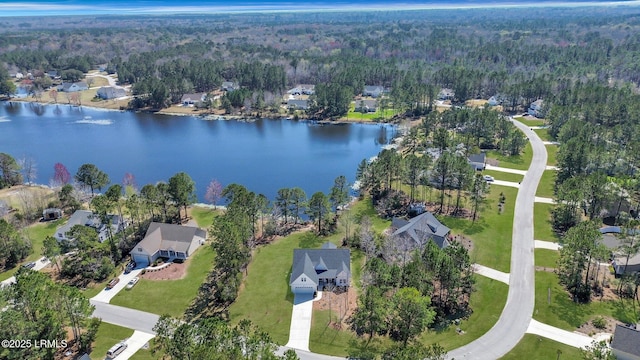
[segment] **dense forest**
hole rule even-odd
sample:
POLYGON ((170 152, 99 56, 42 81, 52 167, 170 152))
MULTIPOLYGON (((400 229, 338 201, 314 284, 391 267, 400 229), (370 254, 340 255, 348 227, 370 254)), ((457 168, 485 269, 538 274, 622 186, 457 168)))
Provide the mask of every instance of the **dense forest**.
POLYGON ((110 73, 117 71, 121 84, 132 84, 136 99, 131 106, 161 108, 177 101, 183 93, 215 90, 226 80, 238 83, 245 91, 229 100, 234 105, 259 109, 274 104, 286 88, 297 83, 324 84, 330 89, 342 89, 336 97, 358 95, 365 84, 390 87, 390 102, 396 110, 418 115, 432 111, 430 104, 441 88, 451 88, 455 94, 454 100, 461 103, 468 99, 498 97, 507 110, 516 111, 527 107, 533 100, 555 96, 577 83, 592 81, 608 86, 640 81, 640 69, 637 64, 640 38, 637 34, 638 15, 634 7, 586 8, 571 9, 554 8, 399 11, 360 13, 300 13, 263 15, 153 16, 72 17, 45 21, 27 18, 3 19, 0 59, 11 73, 33 71, 85 71, 103 64, 110 73))

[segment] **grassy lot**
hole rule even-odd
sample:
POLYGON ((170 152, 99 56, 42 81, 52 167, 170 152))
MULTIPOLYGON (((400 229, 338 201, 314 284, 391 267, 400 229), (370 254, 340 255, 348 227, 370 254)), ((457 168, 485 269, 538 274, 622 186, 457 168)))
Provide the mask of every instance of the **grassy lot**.
POLYGON ((354 216, 356 222, 360 222, 361 218, 364 216, 368 216, 371 221, 372 226, 376 233, 380 233, 391 225, 391 221, 383 219, 378 217, 370 198, 366 198, 366 199, 359 201, 351 207, 351 212, 354 216))
POLYGON ((447 225, 452 230, 452 234, 462 234, 472 239, 474 244, 474 248, 471 254, 471 261, 505 272, 509 272, 510 267, 512 231, 513 223, 513 213, 517 191, 515 188, 492 186, 484 210, 474 225, 470 220, 448 217, 443 218, 443 223, 447 225), (498 208, 499 194, 502 192, 506 198, 504 210, 502 214, 498 214, 498 208))
MULTIPOLYGON (((26 228, 24 234, 30 241, 32 245, 32 252, 23 262, 23 263, 37 260, 42 257, 42 248, 44 239, 48 236, 52 236, 55 232, 56 228, 64 223, 67 220, 61 219, 52 222, 42 223, 37 223, 26 228)), ((17 266, 4 272, 0 273, 0 281, 5 280, 14 275, 20 267, 18 264, 17 266)))
POLYGON ((54 191, 48 188, 37 186, 17 185, 19 186, 14 186, 0 190, 0 200, 4 201, 11 207, 17 209, 21 212, 24 212, 23 205, 23 199, 25 195, 29 199, 35 204, 39 204, 40 206, 45 207, 47 203, 56 199, 56 195, 54 191))
POLYGON ((549 272, 545 272, 537 271, 535 277, 535 308, 533 318, 546 324, 567 330, 572 331, 597 315, 611 316, 625 323, 635 323, 638 319, 633 305, 633 301, 629 300, 602 301, 594 301, 588 304, 577 304, 572 301, 569 295, 558 282, 558 278, 556 274, 549 272), (548 289, 551 288, 551 303, 548 302, 548 289))
POLYGON ((534 239, 538 240, 551 241, 557 242, 558 238, 552 229, 551 222, 551 211, 555 205, 550 204, 538 203, 534 203, 534 239))
POLYGON ((216 210, 202 207, 193 207, 189 210, 191 215, 198 225, 200 227, 204 229, 208 229, 212 225, 214 217, 218 214, 220 210, 216 210))
POLYGON ((522 359, 535 360, 541 360, 556 359, 560 360, 567 359, 580 359, 581 357, 580 350, 576 348, 560 343, 554 341, 546 338, 531 334, 525 334, 523 338, 514 349, 511 350, 508 354, 501 358, 503 360, 518 360, 522 359))
POLYGON ((507 181, 514 182, 520 182, 522 181, 524 176, 522 175, 491 170, 483 170, 482 173, 484 175, 488 175, 492 176, 497 180, 507 181))
POLYGON ((536 196, 540 197, 553 198, 554 196, 554 188, 557 172, 554 170, 546 170, 544 171, 537 189, 536 196))
POLYGON ((497 281, 480 276, 476 276, 476 286, 477 291, 471 295, 470 305, 473 311, 469 319, 461 321, 460 326, 451 326, 447 329, 443 331, 430 331, 423 334, 422 339, 425 344, 438 343, 447 350, 451 350, 469 343, 485 334, 497 321, 506 303, 508 289, 507 285, 497 281), (456 334, 456 327, 460 327, 465 333, 461 335, 456 334))
POLYGON ((531 146, 528 141, 526 145, 520 155, 512 156, 506 156, 498 151, 493 150, 487 152, 487 158, 498 160, 498 166, 503 167, 516 169, 523 170, 527 170, 531 161, 532 157, 532 150, 531 146))
POLYGON ((539 119, 533 118, 527 119, 523 117, 519 116, 521 117, 514 117, 514 120, 516 120, 528 126, 544 126, 546 122, 545 121, 544 119, 539 119))
POLYGON ((535 249, 535 266, 540 266, 548 268, 556 268, 557 264, 557 260, 559 259, 559 252, 555 250, 545 249, 535 249))
POLYGON ((378 121, 386 119, 390 119, 395 113, 395 109, 386 109, 383 113, 379 108, 377 112, 369 113, 362 113, 354 111, 354 104, 352 104, 344 120, 357 121, 378 121))
POLYGON ((199 288, 212 268, 214 256, 213 249, 208 244, 204 244, 186 263, 187 267, 186 275, 182 279, 176 280, 153 280, 141 279, 137 285, 132 289, 128 291, 122 291, 112 299, 111 304, 122 306, 158 314, 167 314, 177 318, 181 318, 184 312, 196 296, 199 288))
POLYGON ((128 338, 132 335, 134 331, 130 329, 102 322, 99 327, 96 337, 96 341, 94 342, 90 356, 92 360, 104 359, 108 349, 119 342, 128 338))
POLYGON ((546 145, 547 154, 548 156, 547 161, 547 165, 552 166, 556 166, 557 164, 557 155, 559 147, 558 145, 546 145))
POLYGON ((129 358, 132 360, 152 360, 163 359, 164 353, 162 352, 152 352, 151 348, 152 349, 154 348, 154 344, 155 338, 149 342, 149 349, 141 349, 136 352, 132 357, 129 358))
POLYGON ((535 129, 534 132, 539 136, 542 141, 552 141, 550 136, 549 133, 548 129, 535 129))

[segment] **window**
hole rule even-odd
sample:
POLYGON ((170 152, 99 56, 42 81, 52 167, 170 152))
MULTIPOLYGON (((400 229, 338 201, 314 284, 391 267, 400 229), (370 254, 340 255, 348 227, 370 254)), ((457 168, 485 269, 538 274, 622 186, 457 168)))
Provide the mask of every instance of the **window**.
POLYGON ((302 277, 301 280, 302 282, 306 282, 306 278, 304 277, 302 277))
POLYGON ((142 252, 143 250, 140 246, 138 249, 139 252, 142 252))

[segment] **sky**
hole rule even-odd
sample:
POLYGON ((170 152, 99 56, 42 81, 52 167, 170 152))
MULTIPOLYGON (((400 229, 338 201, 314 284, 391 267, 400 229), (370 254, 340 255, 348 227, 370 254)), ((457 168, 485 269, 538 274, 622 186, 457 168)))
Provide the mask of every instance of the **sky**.
POLYGON ((626 5, 640 5, 640 0, 614 1, 565 0, 508 1, 502 0, 491 0, 487 1, 473 0, 400 0, 396 1, 380 0, 314 0, 292 1, 262 0, 242 1, 225 0, 201 1, 190 0, 176 1, 163 0, 159 1, 104 0, 84 1, 75 0, 57 1, 53 0, 21 1, 0 0, 0 17, 71 15, 104 14, 130 15, 139 14, 172 14, 238 12, 314 11, 325 10, 336 10, 363 9, 364 4, 368 10, 399 9, 458 8, 491 7, 551 6, 556 5, 574 6, 593 5, 605 6, 626 5))

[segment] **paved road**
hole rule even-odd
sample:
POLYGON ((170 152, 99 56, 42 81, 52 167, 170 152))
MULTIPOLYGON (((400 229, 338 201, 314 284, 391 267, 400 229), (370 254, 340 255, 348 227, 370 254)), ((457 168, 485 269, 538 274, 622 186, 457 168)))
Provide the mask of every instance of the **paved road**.
POLYGON ((500 358, 517 345, 529 327, 534 307, 534 250, 533 227, 533 207, 536 190, 541 177, 546 166, 547 158, 546 148, 539 137, 528 126, 516 121, 512 121, 530 140, 533 150, 533 159, 528 171, 521 183, 516 200, 513 229, 511 264, 508 298, 504 309, 498 321, 491 330, 478 339, 462 347, 448 352, 448 358, 458 359, 491 360, 500 358))
POLYGON ((520 188, 520 183, 513 182, 509 181, 498 180, 494 180, 490 182, 488 182, 490 185, 503 186, 518 188, 520 188))
POLYGON ((153 328, 159 319, 159 315, 123 307, 109 304, 103 302, 90 300, 91 304, 95 305, 94 317, 101 318, 104 322, 132 329, 144 332, 150 334, 155 334, 153 328))
POLYGON ((527 170, 521 170, 509 168, 494 166, 486 163, 485 168, 486 170, 490 170, 508 173, 510 173, 522 175, 526 175, 527 170))
MULTIPOLYGON (((50 262, 46 257, 42 257, 34 262, 36 263, 32 269, 32 270, 37 271, 39 271, 44 268, 50 264, 50 262)), ((16 280, 15 276, 11 276, 11 277, 1 282, 0 283, 0 287, 10 285, 16 282, 16 280)))
POLYGON ((111 299, 126 287, 129 281, 138 276, 141 272, 142 268, 136 269, 127 274, 123 273, 118 276, 120 280, 113 288, 109 289, 104 289, 90 300, 94 301, 108 303, 112 300, 111 299))

